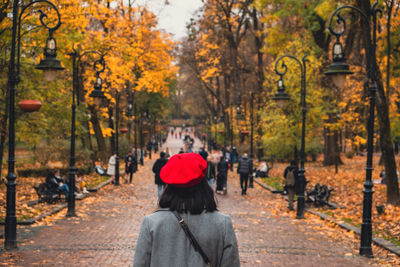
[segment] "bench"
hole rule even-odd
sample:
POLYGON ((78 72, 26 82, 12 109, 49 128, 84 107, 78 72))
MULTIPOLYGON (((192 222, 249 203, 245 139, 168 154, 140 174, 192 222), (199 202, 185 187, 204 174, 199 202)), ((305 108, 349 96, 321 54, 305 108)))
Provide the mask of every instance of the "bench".
POLYGON ((38 196, 38 202, 41 203, 39 202, 53 203, 59 200, 61 200, 61 196, 62 194, 61 190, 52 190, 48 187, 46 183, 42 183, 36 186, 33 186, 38 196))

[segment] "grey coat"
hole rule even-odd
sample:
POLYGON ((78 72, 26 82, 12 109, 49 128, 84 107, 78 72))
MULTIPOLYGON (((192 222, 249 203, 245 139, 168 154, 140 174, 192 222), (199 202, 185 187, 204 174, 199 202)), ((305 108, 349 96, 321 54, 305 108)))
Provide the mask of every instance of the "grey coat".
MULTIPOLYGON (((144 217, 141 227, 134 258, 134 267, 189 267, 206 266, 200 254, 194 250, 192 245, 182 229, 173 213, 167 210, 163 210, 144 217)), ((180 214, 186 222, 190 230, 197 240, 203 250, 211 261, 213 267, 236 267, 240 266, 237 242, 235 234, 230 217, 219 212, 204 212, 200 215, 180 214)))

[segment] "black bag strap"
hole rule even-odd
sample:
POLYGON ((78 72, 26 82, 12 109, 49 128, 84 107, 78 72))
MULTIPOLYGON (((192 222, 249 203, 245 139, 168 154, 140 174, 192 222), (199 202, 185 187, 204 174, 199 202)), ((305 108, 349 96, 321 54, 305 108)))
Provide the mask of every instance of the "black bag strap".
POLYGON ((183 218, 175 211, 172 212, 178 220, 179 224, 183 230, 190 241, 195 250, 195 251, 199 252, 204 261, 208 266, 212 267, 211 261, 210 261, 205 253, 202 249, 197 241, 191 232, 183 218))

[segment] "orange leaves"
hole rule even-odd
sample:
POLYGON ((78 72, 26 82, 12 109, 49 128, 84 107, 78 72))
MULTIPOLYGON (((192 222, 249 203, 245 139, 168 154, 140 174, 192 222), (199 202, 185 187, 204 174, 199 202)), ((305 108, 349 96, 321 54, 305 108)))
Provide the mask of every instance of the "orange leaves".
MULTIPOLYGON (((334 167, 323 166, 321 162, 314 162, 306 163, 306 178, 311 181, 308 185, 309 190, 317 183, 328 185, 334 189, 331 195, 330 201, 337 204, 340 208, 327 211, 326 207, 320 210, 326 212, 330 215, 335 218, 356 226, 360 225, 362 221, 363 185, 365 181, 365 166, 366 158, 362 156, 356 156, 352 159, 342 158, 344 165, 339 166, 339 171, 336 175, 334 167)), ((374 235, 398 239, 400 235, 400 226, 397 221, 400 216, 400 208, 386 204, 386 186, 379 183, 380 179, 379 174, 382 168, 376 166, 373 172, 372 180, 376 181, 374 186, 372 218, 374 235), (385 204, 385 214, 378 215, 375 206, 385 204)), ((270 172, 270 177, 282 176, 285 164, 274 164, 274 168, 270 172)), ((374 162, 378 162, 380 157, 374 157, 374 162)))

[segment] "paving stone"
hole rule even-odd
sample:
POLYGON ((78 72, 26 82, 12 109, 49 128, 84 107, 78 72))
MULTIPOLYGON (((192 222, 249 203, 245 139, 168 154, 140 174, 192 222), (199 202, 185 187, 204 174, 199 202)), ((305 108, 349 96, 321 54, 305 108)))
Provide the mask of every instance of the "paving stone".
MULTIPOLYGON (((24 233, 24 228, 19 229, 21 233, 20 238, 25 238, 19 246, 19 250, 14 252, 4 252, 0 257, 0 266, 12 261, 15 266, 132 266, 134 252, 140 226, 143 216, 150 213, 156 209, 157 191, 151 168, 155 158, 153 154, 153 160, 148 160, 134 177, 133 184, 126 184, 122 183, 120 187, 111 186, 91 196, 96 199, 85 207, 85 213, 77 219, 60 219, 53 226, 35 227, 28 233, 24 233)), ((248 195, 240 196, 239 178, 233 172, 229 172, 228 187, 228 194, 224 196, 218 196, 218 204, 221 211, 231 216, 239 242, 240 258, 242 266, 316 266, 367 266, 371 264, 368 259, 352 255, 352 248, 345 244, 332 242, 331 238, 315 228, 312 223, 305 221, 298 221, 293 224, 293 218, 278 216, 268 209, 268 203, 274 201, 275 195, 267 194, 265 190, 258 186, 248 190, 248 195)), ((167 146, 175 154, 184 143, 177 139, 169 139, 167 146)), ((200 141, 196 140, 197 149, 200 141)), ((81 205, 77 205, 78 213, 81 205)))

